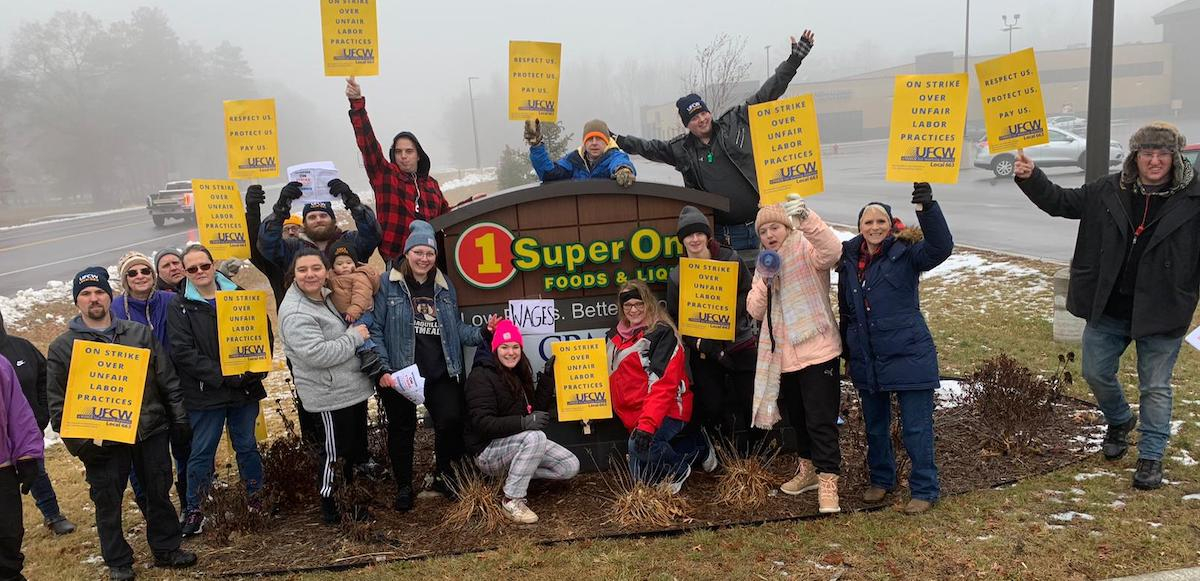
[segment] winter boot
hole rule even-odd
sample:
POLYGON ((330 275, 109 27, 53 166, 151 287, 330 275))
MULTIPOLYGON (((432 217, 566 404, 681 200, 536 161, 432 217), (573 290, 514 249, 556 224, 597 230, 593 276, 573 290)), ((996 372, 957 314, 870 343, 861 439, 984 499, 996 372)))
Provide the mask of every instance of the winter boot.
POLYGON ((863 494, 863 501, 870 504, 875 504, 880 502, 885 498, 889 491, 881 487, 871 485, 863 494))
POLYGON ((1128 435, 1134 428, 1137 422, 1137 418, 1135 414, 1127 422, 1120 424, 1112 424, 1108 425, 1105 437, 1102 446, 1102 451, 1105 459, 1109 461, 1116 461, 1123 457, 1128 448, 1128 435))
POLYGON ((789 481, 780 486, 780 490, 786 494, 791 495, 798 495, 805 492, 818 489, 819 484, 817 474, 810 459, 801 459, 797 474, 789 481))
POLYGON ((76 530, 76 526, 61 513, 56 516, 45 520, 45 526, 48 528, 57 536, 68 534, 73 532, 76 530))
POLYGON ((929 510, 933 504, 931 501, 922 499, 911 498, 904 508, 904 514, 914 515, 921 514, 929 510))
POLYGON ((321 497, 320 502, 322 521, 326 524, 336 524, 340 522, 341 516, 338 510, 337 504, 335 499, 331 497, 321 497))
POLYGON ((399 512, 407 512, 413 509, 414 503, 412 489, 406 486, 398 490, 394 503, 394 509, 399 512))
POLYGON ((1133 476, 1132 483, 1134 488, 1141 490, 1152 490, 1160 488, 1162 485, 1163 475, 1162 462, 1158 460, 1139 459, 1136 466, 1136 470, 1133 476))
POLYGON ((841 511, 840 507, 838 491, 838 482, 839 476, 835 474, 823 473, 817 474, 818 484, 818 500, 819 512, 823 514, 837 513, 841 511))
POLYGON ((195 553, 181 549, 178 549, 154 554, 154 561, 155 567, 166 568, 183 568, 195 565, 197 561, 197 557, 195 553))

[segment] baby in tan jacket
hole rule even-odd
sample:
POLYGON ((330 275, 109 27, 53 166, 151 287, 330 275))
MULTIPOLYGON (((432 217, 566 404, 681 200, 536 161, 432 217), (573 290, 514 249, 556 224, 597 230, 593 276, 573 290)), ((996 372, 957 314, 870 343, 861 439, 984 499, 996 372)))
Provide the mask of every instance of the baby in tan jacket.
MULTIPOLYGON (((352 249, 345 245, 339 245, 334 250, 333 268, 327 283, 332 292, 331 298, 335 307, 350 325, 361 324, 370 327, 373 322, 373 295, 380 289, 380 276, 370 265, 358 264, 352 255, 352 249)), ((368 338, 361 350, 373 349, 375 343, 368 338)))

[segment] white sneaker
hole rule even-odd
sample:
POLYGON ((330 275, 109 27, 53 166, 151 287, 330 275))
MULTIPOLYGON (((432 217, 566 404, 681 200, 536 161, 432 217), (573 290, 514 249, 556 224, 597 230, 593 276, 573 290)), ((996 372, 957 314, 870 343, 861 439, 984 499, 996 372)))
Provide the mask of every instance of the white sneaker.
POLYGON ((707 455, 703 461, 701 467, 707 473, 713 472, 718 466, 718 458, 714 447, 711 440, 706 432, 702 431, 702 434, 707 445, 707 455))
POLYGON ((536 513, 529 509, 524 498, 517 499, 507 499, 502 503, 502 507, 509 518, 515 522, 521 524, 532 524, 538 522, 539 518, 536 513))
POLYGON ((674 495, 679 493, 685 481, 687 480, 691 473, 691 467, 686 465, 684 474, 674 482, 668 485, 671 494, 674 495))

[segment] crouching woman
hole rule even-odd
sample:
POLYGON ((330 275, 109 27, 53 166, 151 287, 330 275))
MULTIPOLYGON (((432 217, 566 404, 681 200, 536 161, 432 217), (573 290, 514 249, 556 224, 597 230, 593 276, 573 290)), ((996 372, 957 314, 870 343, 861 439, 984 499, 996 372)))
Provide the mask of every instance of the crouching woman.
POLYGON ((523 351, 523 339, 517 327, 509 321, 502 321, 497 325, 492 342, 492 357, 479 358, 472 370, 465 387, 468 422, 465 438, 468 450, 473 456, 478 467, 487 474, 495 476, 507 473, 503 489, 506 498, 502 505, 507 516, 516 523, 529 524, 537 522, 539 516, 528 507, 526 500, 527 487, 532 478, 564 480, 574 477, 579 471, 579 461, 573 453, 547 438, 544 431, 550 420, 551 392, 535 389, 531 364, 523 351))

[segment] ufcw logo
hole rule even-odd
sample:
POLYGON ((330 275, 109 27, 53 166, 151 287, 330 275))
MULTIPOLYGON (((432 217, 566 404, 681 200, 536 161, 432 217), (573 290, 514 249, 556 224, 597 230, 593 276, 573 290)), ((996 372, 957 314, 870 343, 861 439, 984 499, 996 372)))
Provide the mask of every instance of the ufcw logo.
POLYGON ((597 404, 603 404, 607 403, 606 394, 603 392, 588 392, 584 393, 578 393, 567 403, 570 404, 586 405, 597 404))
POLYGON ((1010 125, 1006 128, 1006 132, 1000 135, 999 140, 1003 140, 1014 139, 1029 136, 1038 136, 1043 134, 1043 129, 1041 120, 1032 120, 1030 121, 1024 121, 1016 124, 1010 125))
POLYGON ((818 173, 815 162, 808 162, 779 169, 778 174, 770 179, 769 183, 772 184, 796 181, 807 181, 816 178, 818 173))
POLYGON ((335 54, 333 61, 349 61, 361 63, 371 63, 375 61, 374 53, 374 49, 368 48, 343 48, 340 54, 335 54))
POLYGON ((238 232, 221 232, 216 235, 212 241, 213 244, 221 244, 244 245, 246 241, 244 233, 238 232))
POLYGON ((126 427, 132 425, 132 420, 133 412, 129 410, 125 410, 110 408, 93 407, 90 413, 82 413, 77 417, 80 419, 97 420, 120 425, 126 427))
POLYGON ((713 325, 718 325, 726 327, 729 325, 730 321, 729 315, 720 315, 709 313, 696 313, 688 319, 690 322, 713 325))
POLYGON ((902 161, 929 162, 948 162, 953 163, 956 159, 956 148, 939 146, 918 146, 911 149, 907 155, 902 156, 902 161))
POLYGON ((98 274, 89 273, 88 274, 84 274, 79 277, 78 282, 81 284, 90 282, 94 283, 98 283, 100 281, 98 274))
POLYGON ((242 358, 253 359, 259 359, 267 357, 262 345, 249 345, 247 346, 236 346, 230 357, 236 359, 242 358))
POLYGON ((538 100, 533 99, 529 100, 526 100, 525 104, 519 106, 518 111, 530 111, 542 113, 553 113, 555 110, 555 102, 550 100, 538 100))
POLYGON ((271 170, 276 169, 276 161, 274 157, 252 157, 247 159, 245 163, 239 165, 239 169, 258 169, 271 170))

